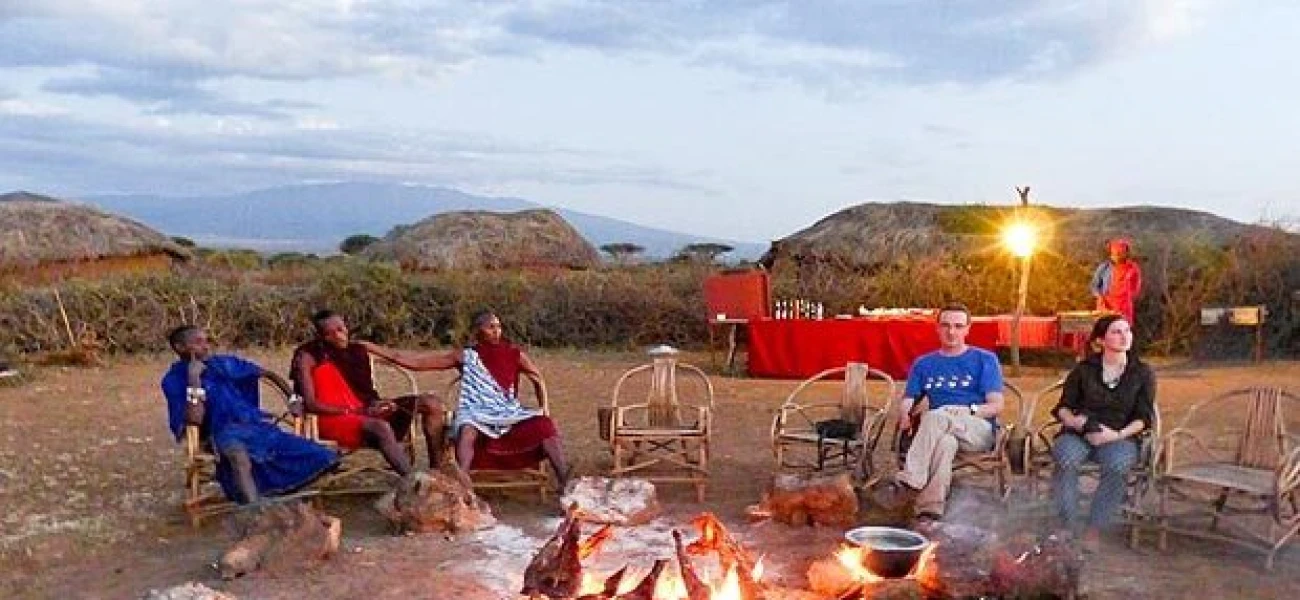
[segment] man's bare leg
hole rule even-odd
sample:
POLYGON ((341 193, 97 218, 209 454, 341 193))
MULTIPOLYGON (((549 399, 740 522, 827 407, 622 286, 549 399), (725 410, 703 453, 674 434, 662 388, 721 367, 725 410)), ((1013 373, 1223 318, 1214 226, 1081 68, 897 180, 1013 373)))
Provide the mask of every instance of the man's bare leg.
POLYGON ((475 454, 475 444, 478 436, 478 432, 472 425, 464 425, 461 428, 457 437, 456 454, 456 461, 458 466, 464 473, 468 474, 475 454))
POLYGON ((230 461, 231 466, 236 486, 244 504, 257 503, 261 499, 252 474, 251 460, 246 449, 241 446, 234 446, 224 450, 222 453, 225 459, 230 461))
POLYGON ((570 475, 569 468, 566 461, 562 444, 558 435, 543 440, 542 447, 557 477, 557 481, 558 493, 563 494, 567 486, 570 475))
POLYGON ((431 395, 426 395, 419 398, 417 411, 421 416, 421 424, 425 439, 430 471, 437 471, 443 462, 445 414, 443 405, 437 398, 431 395))
POLYGON ((390 424, 386 420, 375 418, 367 418, 363 423, 362 428, 366 436, 383 455, 386 460, 399 475, 405 478, 411 471, 411 464, 404 448, 397 438, 390 424))

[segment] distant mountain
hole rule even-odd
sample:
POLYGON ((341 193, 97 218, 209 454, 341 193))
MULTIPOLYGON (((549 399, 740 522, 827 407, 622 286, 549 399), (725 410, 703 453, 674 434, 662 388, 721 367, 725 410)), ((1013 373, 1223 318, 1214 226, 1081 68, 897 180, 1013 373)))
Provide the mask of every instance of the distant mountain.
MULTIPOLYGON (((115 195, 86 197, 82 200, 108 211, 128 216, 172 235, 188 237, 203 245, 247 247, 269 252, 290 251, 331 253, 346 236, 360 233, 382 236, 395 226, 413 223, 437 213, 466 210, 515 211, 544 207, 521 198, 476 196, 448 188, 355 182, 285 186, 229 195, 174 197, 150 195, 115 195)), ((730 259, 754 259, 767 249, 765 244, 721 240, 643 226, 613 218, 552 207, 595 246, 625 241, 644 246, 649 257, 667 257, 689 243, 716 242, 733 246, 735 251, 724 256, 730 259)))

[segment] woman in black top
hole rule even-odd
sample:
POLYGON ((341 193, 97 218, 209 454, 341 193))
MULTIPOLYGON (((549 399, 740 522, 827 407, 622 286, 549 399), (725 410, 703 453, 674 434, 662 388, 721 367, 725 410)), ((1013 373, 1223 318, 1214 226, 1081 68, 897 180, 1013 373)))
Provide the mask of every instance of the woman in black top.
POLYGON ((1051 412, 1062 424, 1061 432, 1053 443, 1052 452, 1055 461, 1052 488, 1059 515, 1066 525, 1073 525, 1077 517, 1080 467, 1089 460, 1100 465, 1100 480, 1093 499, 1084 539, 1085 549, 1095 550, 1099 544, 1100 530, 1111 522, 1124 500, 1127 473, 1137 459, 1138 450, 1137 435, 1152 426, 1154 418, 1155 377, 1149 366, 1136 358, 1130 351, 1133 337, 1129 322, 1120 315, 1107 315, 1096 322, 1088 338, 1095 351, 1076 365, 1066 378, 1059 403, 1051 412))

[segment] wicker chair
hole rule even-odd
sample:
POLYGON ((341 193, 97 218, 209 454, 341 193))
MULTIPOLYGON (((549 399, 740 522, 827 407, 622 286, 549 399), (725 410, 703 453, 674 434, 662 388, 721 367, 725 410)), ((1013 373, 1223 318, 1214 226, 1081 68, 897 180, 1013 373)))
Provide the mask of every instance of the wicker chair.
MULTIPOLYGON (((185 425, 183 441, 185 484, 185 495, 182 507, 194 528, 200 527, 204 519, 234 510, 237 505, 226 499, 215 479, 215 470, 220 459, 206 439, 202 439, 199 425, 185 425)), ((274 379, 264 375, 259 379, 263 398, 275 398, 278 412, 273 417, 274 423, 287 431, 300 433, 301 420, 289 412, 288 400, 292 392, 274 379)))
MULTIPOLYGON (((389 492, 399 478, 376 449, 362 447, 352 450, 341 449, 334 441, 320 439, 317 415, 308 412, 303 419, 302 434, 306 437, 341 452, 343 458, 339 467, 321 478, 316 486, 322 495, 379 494, 389 492)), ((384 398, 406 395, 418 395, 420 391, 418 383, 413 373, 383 358, 371 355, 370 360, 376 388, 384 398), (401 388, 402 393, 384 393, 401 388)), ((420 429, 417 425, 418 417, 411 419, 411 430, 406 433, 403 443, 408 457, 413 465, 415 457, 415 447, 414 439, 420 429)))
POLYGON ((896 383, 890 376, 863 363, 850 363, 845 366, 825 370, 800 383, 787 397, 775 414, 771 429, 771 442, 777 469, 823 470, 828 467, 852 469, 854 478, 860 482, 875 475, 873 456, 883 432, 896 396, 896 383), (826 437, 817 431, 817 422, 834 418, 860 426, 853 438, 826 437), (815 385, 838 376, 843 377, 839 398, 835 401, 806 398, 814 391, 828 387, 815 385), (879 382, 875 394, 871 393, 869 384, 873 379, 879 382))
POLYGON ((611 411, 607 426, 607 435, 613 457, 611 476, 635 474, 656 482, 693 484, 698 500, 703 502, 707 485, 714 390, 706 374, 697 367, 676 361, 675 351, 654 353, 653 362, 627 370, 617 381, 612 394, 611 411), (630 390, 639 386, 647 392, 643 402, 632 401, 630 390), (693 381, 695 386, 682 390, 685 381, 693 381))
MULTIPOLYGON (((469 475, 475 490, 513 490, 517 489, 536 490, 542 502, 546 502, 553 483, 553 475, 548 467, 548 461, 540 460, 536 465, 518 469, 501 469, 471 468, 469 475)), ((539 409, 544 416, 551 416, 549 395, 544 379, 540 376, 525 372, 519 373, 530 382, 531 386, 520 386, 519 400, 522 404, 539 409), (528 387, 532 389, 531 399, 525 391, 528 387)), ((447 420, 448 428, 453 421, 455 404, 459 396, 460 379, 458 375, 449 386, 446 398, 450 404, 447 420)))
POLYGON ((1162 437, 1154 479, 1160 502, 1156 515, 1161 550, 1166 549, 1168 532, 1225 541, 1266 552, 1265 568, 1271 570, 1277 554, 1300 530, 1300 437, 1295 433, 1300 417, 1300 396, 1277 388, 1258 387, 1229 391, 1193 405, 1178 426, 1162 437), (1263 532, 1259 531, 1260 520, 1267 522, 1263 532))
MULTIPOLYGON (((1024 396, 1018 387, 1009 382, 1004 382, 1003 394, 1004 403, 993 445, 988 452, 973 452, 959 451, 953 459, 952 470, 954 477, 960 474, 971 473, 993 475, 994 492, 1004 502, 1009 499, 1012 489, 1012 480, 1014 476, 1009 448, 1011 440, 1017 431, 1028 429, 1028 421, 1032 418, 1033 406, 1024 406, 1024 396)), ((896 429, 894 447, 898 454, 900 466, 905 459, 907 448, 910 444, 910 438, 902 433, 900 429, 896 429)), ((909 414, 915 430, 927 403, 918 401, 909 414)))
MULTIPOLYGON (((1121 509, 1130 529, 1130 547, 1137 548, 1141 529, 1153 518, 1144 503, 1153 487, 1154 469, 1161 434, 1162 422, 1158 400, 1153 408, 1154 421, 1151 428, 1138 434, 1138 457, 1128 475, 1125 500, 1121 509)), ((1050 493, 1050 480, 1054 467, 1052 445, 1063 425, 1052 415, 1048 421, 1034 428, 1031 435, 1024 439, 1024 462, 1030 497, 1044 500, 1050 493)), ((1035 406, 1049 399, 1054 407, 1064 385, 1064 380, 1060 380, 1040 391, 1035 398, 1035 406)), ((1094 462, 1081 467, 1081 474, 1088 476, 1097 476, 1100 468, 1094 462)))

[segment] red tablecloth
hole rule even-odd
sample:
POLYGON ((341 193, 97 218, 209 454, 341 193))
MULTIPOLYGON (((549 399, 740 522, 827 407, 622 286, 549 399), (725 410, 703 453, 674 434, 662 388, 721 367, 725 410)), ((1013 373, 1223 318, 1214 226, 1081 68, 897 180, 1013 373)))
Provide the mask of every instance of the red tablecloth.
MULTIPOLYGON (((1023 315, 1020 324, 1020 348, 1056 348, 1058 341, 1058 329, 1056 317, 1023 315)), ((975 322, 988 321, 995 323, 998 328, 998 334, 997 345, 1003 347, 1011 346, 1011 328, 1013 315, 1007 314, 974 317, 975 322)))
MULTIPOLYGON (((760 319, 749 321, 748 370, 750 376, 797 379, 807 378, 825 369, 842 366, 851 361, 864 362, 901 380, 905 378, 912 362, 918 357, 940 347, 936 326, 933 320, 886 320, 874 319, 788 320, 760 319)), ((998 328, 996 322, 973 322, 967 340, 970 345, 994 351, 998 338, 998 328)))

